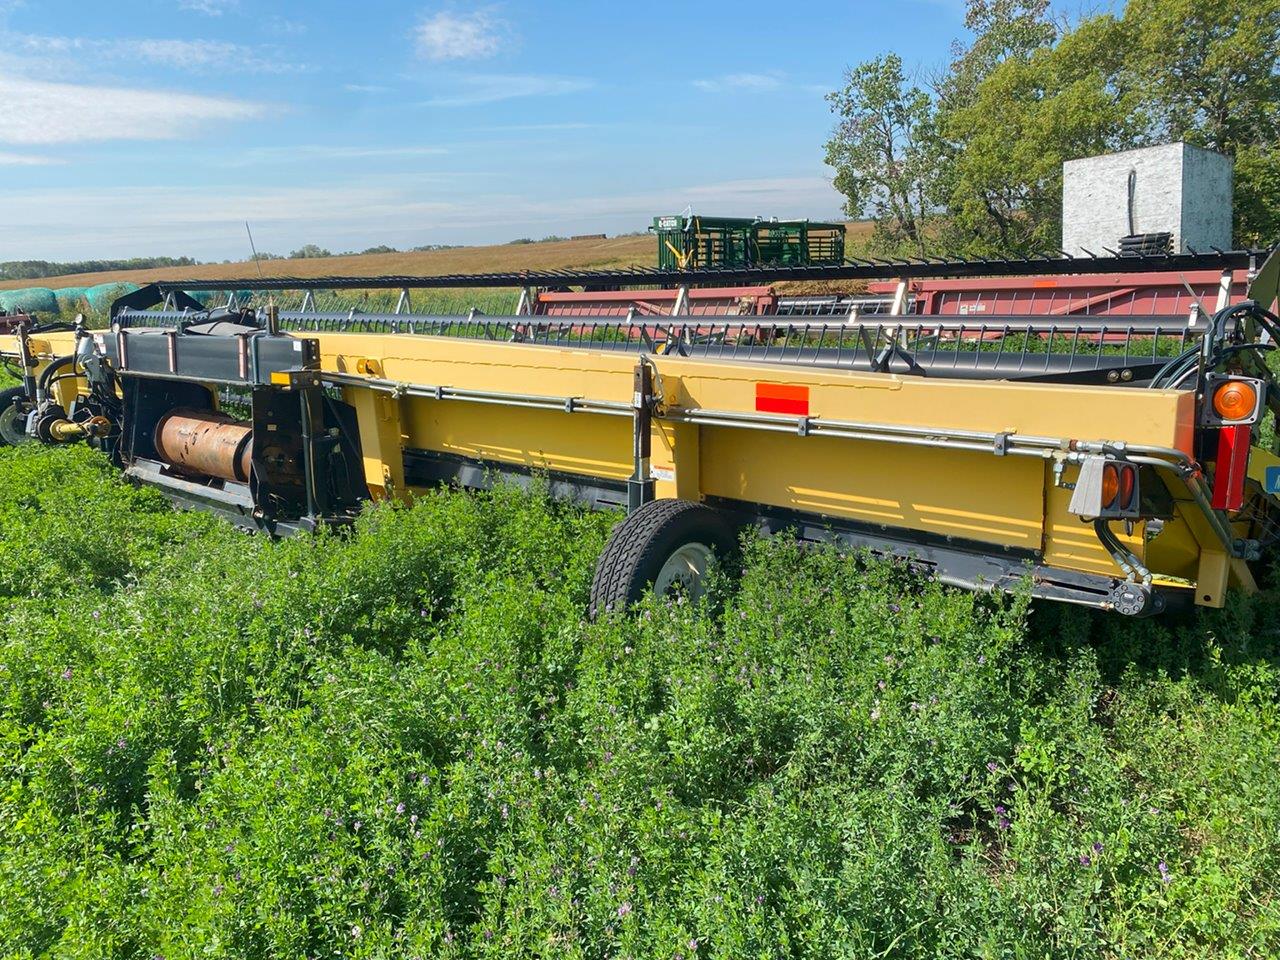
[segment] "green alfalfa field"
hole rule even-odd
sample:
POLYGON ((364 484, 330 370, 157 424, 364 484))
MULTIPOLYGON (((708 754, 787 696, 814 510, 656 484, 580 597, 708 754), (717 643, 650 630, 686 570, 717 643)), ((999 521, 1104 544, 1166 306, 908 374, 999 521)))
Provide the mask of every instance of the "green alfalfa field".
POLYGON ((173 512, 157 494, 125 485, 101 457, 83 448, 0 450, 0 957, 548 957, 707 958, 814 957, 1273 957, 1280 953, 1280 621, 1272 592, 1178 623, 1136 623, 1016 598, 978 597, 916 580, 900 569, 831 550, 802 552, 786 540, 750 541, 705 605, 659 602, 601 624, 583 618, 592 565, 616 516, 589 514, 526 492, 432 493, 410 508, 371 508, 352 533, 269 542, 201 514, 173 512))

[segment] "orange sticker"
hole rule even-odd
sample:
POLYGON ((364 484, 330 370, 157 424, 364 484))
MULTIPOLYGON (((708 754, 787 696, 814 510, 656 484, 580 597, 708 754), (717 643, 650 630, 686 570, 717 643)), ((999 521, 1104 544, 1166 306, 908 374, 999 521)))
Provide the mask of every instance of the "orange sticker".
POLYGON ((757 383, 756 388, 756 411, 763 412, 803 416, 809 416, 809 387, 769 383, 757 383))

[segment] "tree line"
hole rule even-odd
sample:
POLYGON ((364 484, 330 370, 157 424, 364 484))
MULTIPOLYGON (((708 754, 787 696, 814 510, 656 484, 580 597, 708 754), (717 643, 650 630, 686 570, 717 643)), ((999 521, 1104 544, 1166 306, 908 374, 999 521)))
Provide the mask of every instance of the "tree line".
POLYGON ((1056 251, 1061 245, 1062 164, 1065 160, 1178 140, 1224 153, 1233 159, 1235 184, 1233 215, 1236 244, 1271 244, 1280 239, 1280 0, 1129 0, 1121 13, 1096 13, 1069 20, 1053 16, 1048 0, 968 0, 965 23, 973 39, 954 45, 951 60, 930 75, 910 76, 899 55, 890 53, 849 68, 842 88, 827 96, 838 122, 825 149, 848 215, 876 222, 870 244, 876 251, 902 255, 949 253, 984 255, 1056 251))
POLYGON ((0 262, 0 280, 24 280, 92 273, 164 267, 197 266, 198 261, 189 257, 145 257, 114 260, 91 260, 61 263, 41 260, 35 260, 0 262))
MULTIPOLYGON (((31 280, 92 273, 156 269, 154 268, 198 266, 203 262, 187 256, 175 257, 159 256, 134 258, 59 262, 33 260, 0 262, 0 280, 31 280)), ((349 251, 337 254, 315 244, 307 244, 285 256, 266 252, 259 253, 250 259, 262 261, 306 259, 402 252, 396 248, 384 244, 357 251, 349 251)), ((411 252, 423 252, 456 249, 461 245, 439 244, 429 244, 411 248, 411 252)))

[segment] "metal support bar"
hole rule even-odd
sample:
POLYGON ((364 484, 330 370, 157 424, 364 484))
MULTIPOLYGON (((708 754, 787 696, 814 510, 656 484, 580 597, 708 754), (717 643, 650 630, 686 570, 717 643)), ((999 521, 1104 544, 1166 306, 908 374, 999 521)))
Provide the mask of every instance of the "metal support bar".
POLYGON ((577 413, 590 413, 620 416, 633 416, 633 406, 627 403, 570 397, 468 390, 447 387, 405 383, 381 378, 364 377, 359 375, 326 372, 318 376, 323 383, 341 386, 362 387, 401 396, 410 396, 438 400, 459 401, 577 413))
POLYGON ((655 483, 650 470, 651 459, 652 429, 653 370, 650 364, 642 359, 635 367, 633 381, 633 450, 634 474, 627 482, 628 502, 628 513, 632 513, 654 499, 655 483))
POLYGON ((679 287, 675 301, 670 316, 680 316, 686 311, 688 303, 688 288, 685 284, 679 287))
POLYGON ((1215 312, 1221 311, 1230 305, 1233 275, 1233 271, 1229 269, 1225 269, 1220 278, 1218 288, 1218 295, 1215 308, 1215 312))
POLYGON ((315 388, 305 388, 298 391, 299 396, 302 451, 303 483, 305 490, 306 517, 312 521, 316 520, 318 515, 316 490, 317 484, 317 477, 315 423, 316 415, 315 406, 317 398, 315 388))
POLYGON ((907 279, 903 278, 898 280, 889 313, 893 316, 902 316, 906 311, 906 306, 908 290, 909 288, 907 279))

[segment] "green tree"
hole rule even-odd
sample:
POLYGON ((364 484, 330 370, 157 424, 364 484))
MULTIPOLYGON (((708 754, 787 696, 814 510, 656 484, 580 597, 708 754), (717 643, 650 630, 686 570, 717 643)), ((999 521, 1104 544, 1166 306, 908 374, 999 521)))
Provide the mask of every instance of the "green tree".
POLYGON ((935 85, 941 110, 958 109, 972 102, 981 83, 999 66, 1010 59, 1026 61, 1036 51, 1052 45, 1058 38, 1058 28, 1050 18, 1048 0, 968 0, 964 25, 973 35, 969 44, 953 43, 953 58, 946 73, 936 79, 935 85))
POLYGON ((954 48, 953 57, 929 93, 905 83, 899 59, 889 54, 851 69, 844 88, 828 97, 841 121, 825 150, 850 214, 874 216, 880 245, 923 253, 927 245, 962 253, 1013 253, 1056 249, 1060 242, 1061 166, 1065 160, 1144 145, 1182 140, 1228 154, 1235 162, 1235 230, 1238 243, 1266 244, 1280 239, 1280 0, 1130 0, 1122 14, 1088 16, 1073 24, 1054 24, 1046 0, 969 0, 966 19, 972 41, 954 48))
POLYGON ((1280 0, 1130 0, 1123 15, 1129 83, 1139 94, 1150 118, 1149 141, 1160 142, 1182 140, 1230 155, 1235 159, 1235 230, 1238 243, 1273 243, 1280 238, 1280 153, 1275 145, 1280 137, 1280 75, 1276 51, 1280 50, 1280 0))
POLYGON ((879 248, 925 253, 925 227, 933 209, 932 182, 936 169, 933 100, 925 90, 907 81, 900 57, 892 53, 848 70, 843 88, 827 96, 838 122, 826 147, 826 162, 836 169, 835 186, 845 197, 845 211, 852 217, 872 216, 876 223, 875 243, 879 248))
POLYGON ((1059 249, 1061 238, 1062 163, 1066 160, 1129 147, 1145 125, 1139 103, 1125 85, 1123 73, 1123 26, 1105 14, 1085 20, 1051 44, 1021 50, 994 65, 967 96, 953 99, 940 111, 938 125, 949 155, 948 167, 938 175, 945 185, 941 198, 945 208, 943 239, 946 246, 969 253, 1025 253, 1059 249))
POLYGON ((314 244, 307 244, 297 250, 293 251, 289 254, 289 259, 302 259, 325 258, 333 256, 331 252, 314 244))

